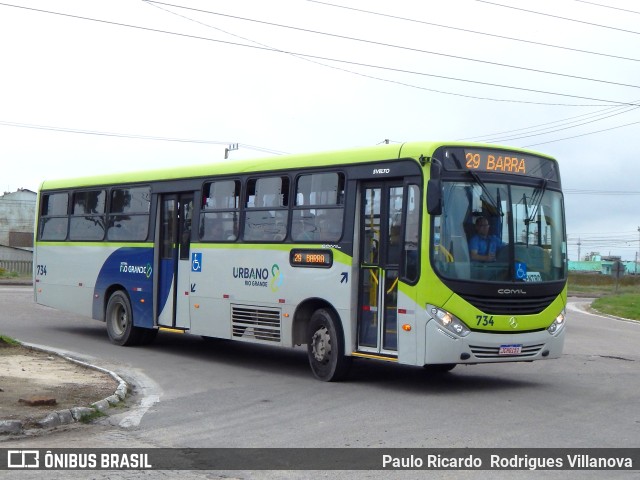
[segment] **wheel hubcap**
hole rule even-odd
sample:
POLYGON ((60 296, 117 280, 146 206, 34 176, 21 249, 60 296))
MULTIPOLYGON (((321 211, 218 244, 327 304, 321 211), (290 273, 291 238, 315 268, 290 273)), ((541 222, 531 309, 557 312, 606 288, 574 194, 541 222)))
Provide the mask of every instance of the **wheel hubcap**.
POLYGON ((328 331, 326 327, 322 327, 315 332, 312 339, 312 352, 314 357, 318 362, 322 362, 327 360, 331 352, 331 339, 328 331))
POLYGON ((125 309, 119 306, 114 313, 116 320, 115 324, 117 332, 120 335, 125 331, 127 323, 127 315, 125 309))

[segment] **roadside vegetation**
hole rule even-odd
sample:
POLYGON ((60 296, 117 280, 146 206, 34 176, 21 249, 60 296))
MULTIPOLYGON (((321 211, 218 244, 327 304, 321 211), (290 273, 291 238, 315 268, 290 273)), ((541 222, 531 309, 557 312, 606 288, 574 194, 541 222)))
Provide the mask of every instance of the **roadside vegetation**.
POLYGON ((10 271, 0 267, 0 279, 7 280, 31 281, 32 275, 30 274, 22 274, 14 271, 10 271))
POLYGON ((0 347, 2 347, 19 346, 20 344, 18 341, 10 337, 3 335, 0 332, 0 347))
POLYGON ((592 304, 593 309, 603 313, 630 319, 640 320, 640 275, 629 275, 617 280, 610 276, 598 274, 573 274, 569 274, 569 295, 576 295, 592 297, 596 298, 592 304))
POLYGON ((20 275, 16 272, 11 272, 5 269, 0 267, 0 278, 14 278, 19 276, 20 275))

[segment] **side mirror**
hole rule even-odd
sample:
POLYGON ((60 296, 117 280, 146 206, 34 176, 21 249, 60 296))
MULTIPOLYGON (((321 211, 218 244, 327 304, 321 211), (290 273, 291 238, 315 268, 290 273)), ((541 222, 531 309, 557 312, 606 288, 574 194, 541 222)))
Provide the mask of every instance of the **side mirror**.
POLYGON ((434 159, 431 165, 430 170, 430 179, 435 180, 440 180, 442 171, 442 166, 440 162, 440 161, 434 159))
POLYGON ((434 216, 438 216, 442 214, 442 184, 441 180, 437 179, 432 179, 428 181, 427 188, 427 210, 430 215, 434 216))

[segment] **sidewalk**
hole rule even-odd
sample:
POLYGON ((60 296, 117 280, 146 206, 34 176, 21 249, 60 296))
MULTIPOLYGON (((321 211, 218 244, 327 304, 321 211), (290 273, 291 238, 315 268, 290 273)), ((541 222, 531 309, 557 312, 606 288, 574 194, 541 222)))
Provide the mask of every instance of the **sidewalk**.
MULTIPOLYGON (((28 431, 37 430, 45 431, 57 426, 81 421, 103 414, 112 406, 123 402, 129 390, 128 384, 114 372, 72 358, 65 354, 45 346, 25 344, 13 347, 0 339, 0 442, 8 435, 22 434, 28 431)), ((0 278, 0 286, 32 286, 31 278, 0 278)))
POLYGON ((5 285, 28 286, 32 286, 33 282, 32 278, 28 277, 0 277, 0 285, 5 285))

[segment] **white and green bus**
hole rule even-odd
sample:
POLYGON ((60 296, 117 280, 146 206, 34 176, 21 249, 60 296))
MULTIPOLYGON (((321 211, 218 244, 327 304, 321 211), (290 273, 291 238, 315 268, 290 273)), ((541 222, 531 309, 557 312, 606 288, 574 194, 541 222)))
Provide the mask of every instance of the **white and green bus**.
POLYGON ((484 144, 417 142, 323 153, 237 161, 43 182, 39 192, 34 264, 35 302, 104 321, 111 342, 121 345, 149 344, 160 330, 287 347, 306 345, 312 373, 322 381, 343 379, 354 356, 421 367, 444 373, 457 365, 559 358, 563 350, 567 270, 564 210, 558 164, 553 158, 529 151, 484 144))

